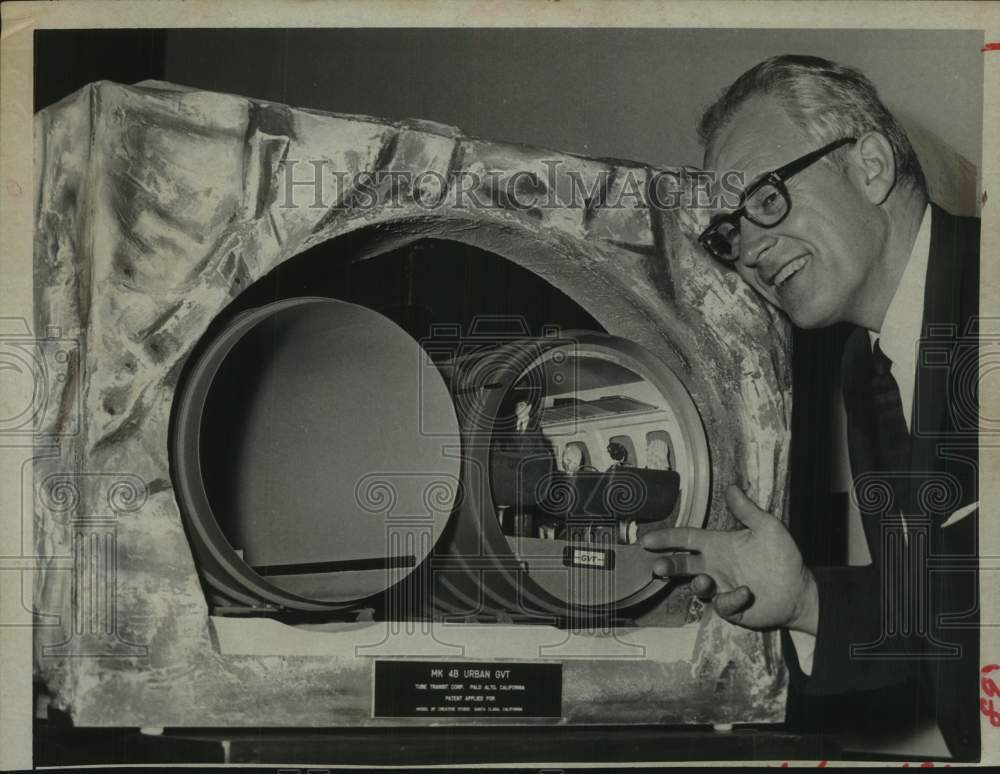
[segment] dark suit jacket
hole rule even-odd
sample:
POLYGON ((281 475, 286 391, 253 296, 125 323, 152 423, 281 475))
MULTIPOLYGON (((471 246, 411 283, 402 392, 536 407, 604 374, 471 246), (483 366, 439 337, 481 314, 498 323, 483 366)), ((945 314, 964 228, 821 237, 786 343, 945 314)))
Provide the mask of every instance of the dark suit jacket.
POLYGON ((911 425, 912 451, 909 470, 884 470, 878 460, 871 388, 871 347, 867 331, 858 328, 849 336, 844 353, 843 380, 851 471, 872 562, 868 567, 813 567, 819 588, 819 622, 812 674, 805 677, 786 638, 794 707, 808 707, 808 697, 854 694, 864 696, 869 708, 879 706, 869 722, 891 722, 892 711, 911 718, 919 706, 934 714, 953 755, 964 760, 979 759, 977 511, 944 529, 941 524, 955 511, 977 501, 978 361, 979 220, 955 217, 932 205, 932 231, 911 425), (898 511, 906 515, 908 537, 902 540, 898 511))

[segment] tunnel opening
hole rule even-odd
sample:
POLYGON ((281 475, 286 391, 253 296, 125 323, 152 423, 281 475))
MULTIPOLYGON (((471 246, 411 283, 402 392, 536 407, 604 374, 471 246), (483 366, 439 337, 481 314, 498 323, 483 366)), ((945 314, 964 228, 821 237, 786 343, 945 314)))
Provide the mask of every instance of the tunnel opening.
POLYGON ((319 245, 289 260, 246 288, 212 323, 187 361, 175 410, 172 461, 179 499, 211 610, 217 614, 267 614, 291 623, 349 619, 360 613, 382 619, 566 620, 580 611, 636 606, 667 590, 669 583, 652 578, 637 541, 644 529, 676 522, 700 524, 707 507, 707 449, 696 411, 681 382, 659 361, 628 341, 611 337, 586 309, 541 276, 493 252, 455 240, 422 238, 359 260, 349 237, 319 245))

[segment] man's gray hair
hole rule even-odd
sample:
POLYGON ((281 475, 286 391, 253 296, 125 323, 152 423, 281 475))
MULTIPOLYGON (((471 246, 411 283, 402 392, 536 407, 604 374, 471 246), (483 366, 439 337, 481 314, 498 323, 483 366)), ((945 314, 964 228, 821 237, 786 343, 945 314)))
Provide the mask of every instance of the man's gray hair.
MULTIPOLYGON (((894 154, 897 178, 927 196, 927 190, 923 170, 906 133, 881 101, 874 86, 866 76, 857 70, 817 57, 798 55, 782 55, 765 60, 741 75, 703 115, 698 126, 699 139, 706 150, 710 150, 714 139, 748 98, 760 94, 772 95, 783 106, 789 118, 820 145, 845 137, 859 137, 869 131, 879 132, 888 139, 894 154)), ((831 155, 830 160, 843 166, 847 150, 843 148, 831 155)))

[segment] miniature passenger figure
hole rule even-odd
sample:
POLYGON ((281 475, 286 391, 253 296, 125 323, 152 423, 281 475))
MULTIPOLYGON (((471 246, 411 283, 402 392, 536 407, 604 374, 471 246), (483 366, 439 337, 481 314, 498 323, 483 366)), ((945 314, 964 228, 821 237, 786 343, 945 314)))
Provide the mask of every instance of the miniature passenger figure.
POLYGON ((514 432, 499 438, 498 448, 505 452, 516 453, 524 458, 528 456, 544 458, 551 461, 552 467, 555 467, 555 455, 552 443, 542 432, 537 415, 533 415, 531 402, 525 399, 520 399, 515 403, 514 416, 514 432))
POLYGON ((525 400, 519 400, 516 405, 515 409, 516 423, 516 432, 520 434, 528 431, 529 422, 531 417, 531 407, 529 402, 525 400))
POLYGON ((569 476, 573 476, 582 468, 583 456, 581 449, 577 446, 568 444, 561 455, 563 471, 569 476))
POLYGON ((670 449, 667 441, 660 438, 652 438, 647 442, 646 467, 650 469, 663 470, 673 470, 670 458, 670 449))
MULTIPOLYGON (((498 504, 509 506, 503 526, 505 534, 512 536, 534 536, 539 533, 534 523, 539 500, 544 499, 544 490, 551 474, 556 469, 556 460, 553 445, 542 431, 531 401, 525 398, 520 398, 515 402, 513 430, 498 436, 492 455, 492 471, 494 495, 498 498, 498 504)), ((507 413, 507 423, 511 419, 507 413)))
POLYGON ((616 467, 625 467, 628 463, 628 450, 623 444, 613 441, 608 444, 607 449, 608 454, 614 462, 616 467))

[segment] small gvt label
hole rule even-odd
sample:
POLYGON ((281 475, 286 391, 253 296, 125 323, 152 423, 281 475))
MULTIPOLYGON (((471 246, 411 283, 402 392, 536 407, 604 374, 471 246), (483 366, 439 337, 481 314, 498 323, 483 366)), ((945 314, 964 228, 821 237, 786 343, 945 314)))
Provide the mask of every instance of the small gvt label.
POLYGON ((607 570, 613 570, 615 565, 615 553, 611 550, 604 550, 593 548, 582 548, 572 545, 567 545, 563 551, 563 565, 570 567, 586 567, 607 570))
POLYGON ((543 663, 414 661, 377 661, 375 663, 373 717, 400 717, 511 718, 561 717, 562 683, 562 665, 543 663))

